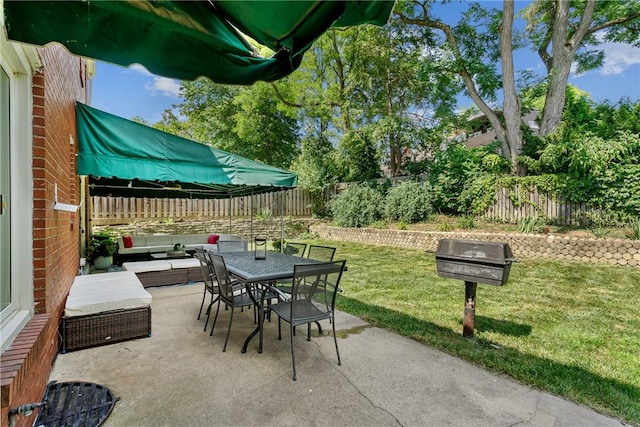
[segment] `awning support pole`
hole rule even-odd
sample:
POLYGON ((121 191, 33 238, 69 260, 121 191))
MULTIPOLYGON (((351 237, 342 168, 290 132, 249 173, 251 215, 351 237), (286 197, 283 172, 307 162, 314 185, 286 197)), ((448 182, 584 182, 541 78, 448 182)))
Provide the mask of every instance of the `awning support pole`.
POLYGON ((232 203, 233 197, 231 196, 228 200, 229 218, 229 228, 228 232, 229 234, 233 234, 232 231, 232 203))
POLYGON ((250 211, 250 238, 251 242, 254 242, 253 226, 253 222, 254 202, 254 198, 253 191, 251 192, 250 211))
POLYGON ((284 252, 284 204, 283 191, 280 191, 280 209, 281 217, 280 238, 280 249, 283 254, 284 252))

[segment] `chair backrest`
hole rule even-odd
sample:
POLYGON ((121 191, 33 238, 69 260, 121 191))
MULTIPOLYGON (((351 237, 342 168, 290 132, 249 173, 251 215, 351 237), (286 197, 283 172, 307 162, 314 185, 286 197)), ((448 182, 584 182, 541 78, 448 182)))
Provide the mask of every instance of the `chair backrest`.
POLYGON ((287 242, 284 251, 284 253, 290 255, 300 257, 302 257, 306 249, 307 245, 306 243, 297 243, 287 242))
POLYGON ((308 251, 307 258, 316 260, 321 261, 332 261, 336 250, 336 248, 332 247, 314 245, 310 245, 308 251))
POLYGON ((248 245, 247 240, 219 240, 217 243, 219 253, 230 252, 247 251, 248 245))
POLYGON ((305 319, 311 319, 313 317, 322 316, 328 318, 333 316, 335 304, 336 294, 339 290, 339 284, 346 261, 342 260, 310 264, 296 264, 294 267, 294 273, 291 297, 291 318, 295 324, 297 322, 305 323, 305 319))
POLYGON ((208 253, 214 268, 219 290, 219 295, 222 301, 231 305, 233 304, 233 289, 232 282, 225 263, 223 256, 215 253, 208 253))
POLYGON ((204 250, 200 247, 196 247, 195 252, 196 258, 199 260, 203 278, 206 288, 212 290, 213 287, 212 284, 211 272, 209 270, 208 264, 204 250))

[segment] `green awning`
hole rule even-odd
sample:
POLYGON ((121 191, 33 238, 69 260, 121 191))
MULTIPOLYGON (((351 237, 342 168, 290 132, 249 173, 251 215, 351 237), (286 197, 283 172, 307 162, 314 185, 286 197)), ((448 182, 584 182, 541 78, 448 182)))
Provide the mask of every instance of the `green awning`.
POLYGON ((288 75, 300 65, 304 52, 329 28, 356 25, 366 23, 385 25, 393 7, 394 1, 302 1, 213 1, 115 1, 93 0, 59 1, 26 1, 4 0, 5 23, 9 39, 37 45, 58 42, 75 54, 125 66, 139 62, 154 74, 182 80, 192 80, 205 75, 215 82, 230 84, 250 84, 258 80, 273 81, 288 75), (271 58, 260 57, 243 34, 275 52, 271 58))
POLYGON ((161 131, 93 108, 76 102, 78 141, 77 174, 90 176, 90 194, 95 195, 107 195, 131 197, 161 197, 224 198, 269 192, 295 187, 298 183, 296 174, 161 131))

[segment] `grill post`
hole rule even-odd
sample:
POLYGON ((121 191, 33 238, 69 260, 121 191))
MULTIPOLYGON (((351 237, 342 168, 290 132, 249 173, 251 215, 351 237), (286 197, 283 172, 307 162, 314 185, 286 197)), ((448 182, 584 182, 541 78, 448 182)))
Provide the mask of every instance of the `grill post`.
POLYGON ((465 298, 463 318, 463 337, 474 337, 476 294, 477 283, 501 286, 507 282, 512 262, 517 262, 508 244, 504 243, 468 240, 441 239, 435 254, 437 273, 441 277, 463 280, 465 284, 465 298))
POLYGON ((477 283, 473 282, 465 281, 465 304, 463 318, 463 337, 473 337, 474 333, 475 311, 477 283))

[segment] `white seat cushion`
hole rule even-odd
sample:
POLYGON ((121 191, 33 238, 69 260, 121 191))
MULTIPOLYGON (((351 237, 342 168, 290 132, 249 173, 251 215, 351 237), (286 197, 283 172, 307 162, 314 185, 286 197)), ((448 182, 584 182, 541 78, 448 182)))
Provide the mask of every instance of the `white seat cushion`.
POLYGON ((157 271, 165 271, 171 269, 171 264, 166 261, 158 260, 160 261, 149 261, 131 262, 127 262, 122 264, 122 268, 127 271, 130 271, 136 273, 148 272, 157 271))
POLYGON ((65 317, 72 317, 99 313, 121 309, 127 309, 150 306, 152 302, 152 296, 145 289, 135 273, 128 271, 77 276, 74 280, 65 305, 65 317))
POLYGON ((173 269, 188 268, 199 267, 201 266, 200 261, 196 258, 184 258, 186 259, 181 259, 167 260, 171 265, 173 269))

